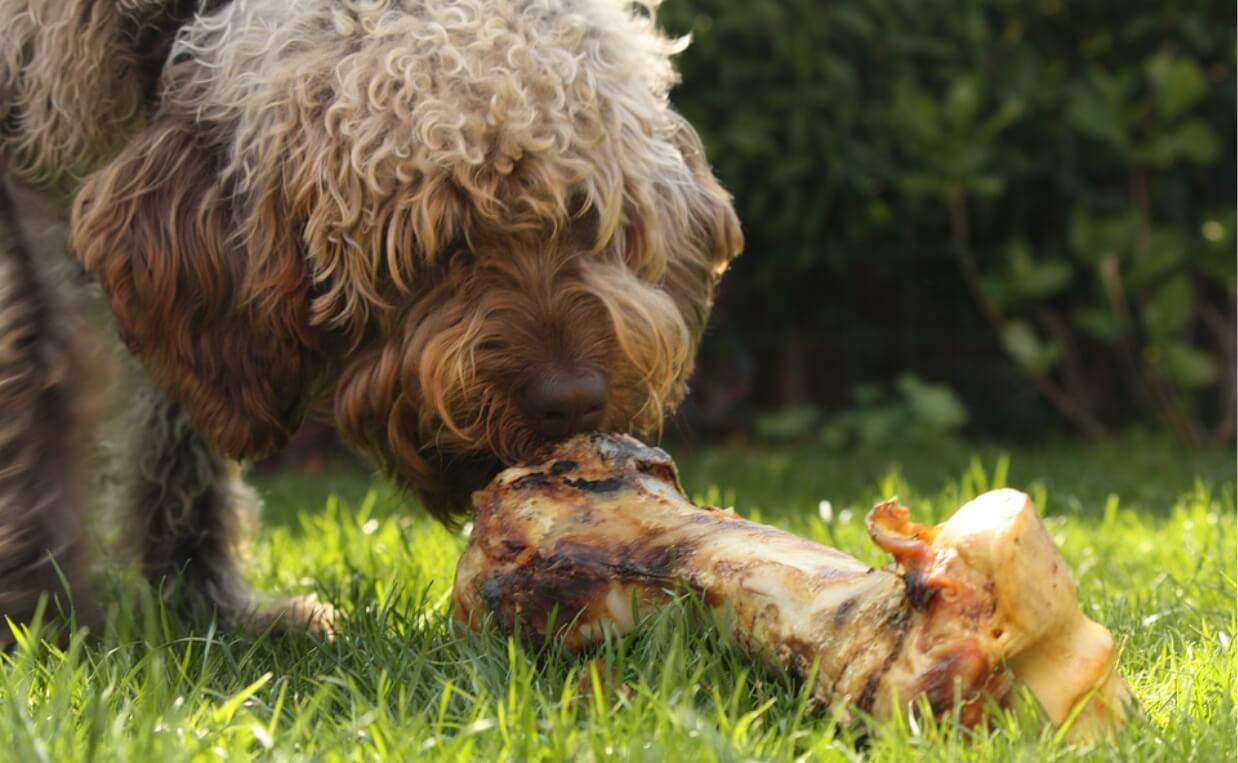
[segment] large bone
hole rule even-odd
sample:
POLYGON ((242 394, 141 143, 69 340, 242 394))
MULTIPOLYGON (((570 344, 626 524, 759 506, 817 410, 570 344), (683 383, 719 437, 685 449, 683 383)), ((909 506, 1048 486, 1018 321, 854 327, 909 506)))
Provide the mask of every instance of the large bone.
POLYGON ((867 517, 870 535, 897 560, 890 569, 874 569, 838 551, 718 509, 698 507, 686 498, 669 455, 627 437, 593 434, 571 439, 541 466, 508 469, 474 497, 476 513, 470 542, 458 566, 454 595, 455 617, 476 628, 489 616, 506 633, 518 629, 535 638, 558 635, 574 650, 602 637, 606 629, 629 633, 642 613, 688 588, 727 613, 736 640, 752 652, 808 677, 815 663, 815 697, 844 713, 853 706, 880 720, 892 715, 897 705, 925 698, 938 715, 957 709, 964 724, 975 724, 987 700, 1001 701, 1015 684, 1028 687, 1052 723, 1061 724, 1076 710, 1071 736, 1089 738, 1123 723, 1129 693, 1114 669, 1114 641, 1107 630, 1082 615, 1069 570, 1026 495, 1013 490, 996 490, 972 500, 941 526, 909 523, 907 511, 893 502, 878 504, 867 517))

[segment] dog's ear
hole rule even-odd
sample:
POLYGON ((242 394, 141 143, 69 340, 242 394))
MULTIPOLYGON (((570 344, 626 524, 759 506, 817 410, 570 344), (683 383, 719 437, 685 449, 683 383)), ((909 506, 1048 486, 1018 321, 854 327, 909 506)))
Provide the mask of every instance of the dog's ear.
POLYGON ((134 139, 112 163, 88 179, 78 194, 73 213, 72 246, 85 267, 98 278, 109 299, 121 333, 131 351, 141 358, 158 386, 185 407, 196 428, 223 453, 238 458, 257 458, 282 445, 299 424, 307 391, 317 367, 319 334, 308 322, 309 282, 292 236, 282 250, 251 258, 247 244, 236 237, 236 214, 230 190, 220 178, 220 153, 202 143, 201 133, 179 124, 159 123, 134 139))
POLYGON ((715 285, 730 262, 743 249, 743 237, 730 195, 716 179, 707 163, 703 146, 695 130, 683 118, 677 118, 674 134, 674 143, 691 175, 691 182, 676 184, 663 190, 681 197, 667 207, 686 210, 681 220, 676 220, 676 245, 668 252, 666 288, 680 308, 695 340, 703 333, 712 304, 715 285))

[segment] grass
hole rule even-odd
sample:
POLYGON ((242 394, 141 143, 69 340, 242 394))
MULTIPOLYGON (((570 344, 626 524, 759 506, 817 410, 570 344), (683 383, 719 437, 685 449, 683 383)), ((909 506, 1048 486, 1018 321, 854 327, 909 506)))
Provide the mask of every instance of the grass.
MULTIPOLYGON (((449 759, 578 760, 1055 760, 1080 754, 1028 720, 1031 711, 997 713, 987 728, 974 731, 904 720, 869 729, 836 725, 791 678, 757 666, 681 606, 664 609, 631 637, 607 643, 588 659, 574 658, 553 647, 534 655, 499 637, 455 634, 446 615, 451 576, 464 538, 409 511, 392 490, 354 473, 311 478, 285 474, 260 479, 269 515, 254 549, 253 582, 264 590, 315 591, 341 608, 346 617, 333 644, 301 638, 251 640, 205 627, 185 626, 139 595, 143 587, 113 573, 108 584, 120 591, 103 633, 60 650, 30 636, 0 660, 0 751, 0 759, 23 761, 130 760, 136 761, 449 759)), ((941 519, 975 493, 1003 483, 1030 491, 1074 571, 1087 614, 1110 627, 1123 644, 1122 669, 1143 708, 1143 718, 1120 733, 1115 746, 1093 749, 1089 757, 1120 760, 1215 761, 1235 759, 1235 494, 1233 452, 1191 457, 1154 440, 1133 440, 1100 448, 1065 446, 1031 449, 936 447, 891 454, 846 456, 788 451, 681 453, 680 462, 689 493, 846 550, 874 564, 884 561, 863 533, 864 510, 879 498, 897 493, 920 520, 941 519)))

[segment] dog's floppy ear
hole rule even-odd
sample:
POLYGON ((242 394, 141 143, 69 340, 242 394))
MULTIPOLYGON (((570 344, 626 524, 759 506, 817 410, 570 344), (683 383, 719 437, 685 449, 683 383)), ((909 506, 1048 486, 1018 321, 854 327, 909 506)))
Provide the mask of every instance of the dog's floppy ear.
POLYGON ((666 277, 666 288, 679 306, 694 338, 699 338, 704 329, 712 305, 714 288, 729 263, 743 249, 743 236, 730 194, 718 182, 707 163, 703 146, 695 130, 682 117, 677 117, 674 141, 693 180, 666 190, 682 197, 678 206, 686 211, 683 221, 676 221, 681 227, 676 243, 669 253, 666 277))
POLYGON ((156 384, 186 408, 196 428, 224 454, 240 458, 256 458, 283 444, 300 422, 307 390, 317 366, 319 334, 308 325, 309 285, 293 236, 282 250, 254 259, 235 235, 234 201, 219 172, 219 152, 203 144, 202 132, 177 124, 157 123, 132 141, 112 163, 88 179, 76 198, 71 242, 82 263, 103 284, 126 344, 147 366, 156 384))

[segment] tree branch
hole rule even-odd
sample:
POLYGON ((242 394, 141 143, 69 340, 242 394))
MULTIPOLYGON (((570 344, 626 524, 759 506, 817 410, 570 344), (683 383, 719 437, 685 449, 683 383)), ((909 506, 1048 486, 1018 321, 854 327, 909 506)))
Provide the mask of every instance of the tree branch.
MULTIPOLYGON (((960 189, 955 188, 948 193, 947 200, 953 247, 954 252, 964 279, 984 315, 1001 340, 1008 322, 1000 307, 993 301, 984 289, 983 279, 970 248, 970 236, 965 193, 960 189)), ((1057 411, 1088 438, 1099 439, 1108 434, 1105 426, 1058 385, 1048 372, 1026 369, 1041 393, 1057 411)))

